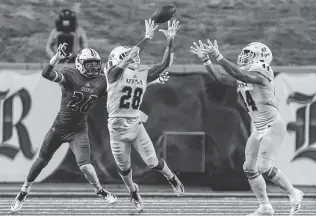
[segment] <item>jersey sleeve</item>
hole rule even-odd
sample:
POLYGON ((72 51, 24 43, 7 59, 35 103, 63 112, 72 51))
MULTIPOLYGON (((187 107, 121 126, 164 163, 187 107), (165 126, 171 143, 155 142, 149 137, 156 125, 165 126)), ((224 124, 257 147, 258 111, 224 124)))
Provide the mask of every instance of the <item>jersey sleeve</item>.
POLYGON ((252 71, 257 72, 259 73, 270 81, 272 80, 274 76, 272 68, 268 65, 266 63, 262 62, 263 63, 258 63, 252 64, 249 70, 250 72, 252 71))
POLYGON ((70 86, 72 82, 73 79, 72 78, 74 74, 74 71, 69 67, 62 67, 60 68, 52 71, 54 72, 55 78, 51 81, 56 82, 57 82, 64 86, 70 86))

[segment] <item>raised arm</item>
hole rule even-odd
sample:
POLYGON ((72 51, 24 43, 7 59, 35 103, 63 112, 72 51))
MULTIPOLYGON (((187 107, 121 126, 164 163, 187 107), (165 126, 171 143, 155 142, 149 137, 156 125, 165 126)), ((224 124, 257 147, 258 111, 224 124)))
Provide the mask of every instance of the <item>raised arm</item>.
POLYGON ((231 62, 225 58, 223 56, 220 52, 218 48, 217 41, 215 40, 213 45, 209 39, 207 40, 208 44, 209 45, 203 44, 206 52, 214 57, 230 76, 240 81, 245 83, 249 83, 263 85, 267 84, 268 80, 263 76, 259 73, 249 73, 245 70, 240 69, 237 65, 231 62))
POLYGON ((174 54, 172 53, 173 47, 173 41, 175 36, 177 32, 180 28, 179 21, 173 20, 173 22, 168 21, 168 29, 166 30, 160 29, 159 31, 164 33, 167 39, 167 46, 166 46, 162 61, 158 64, 155 65, 149 69, 147 81, 149 83, 157 79, 162 72, 172 64, 173 60, 173 56, 174 54))
POLYGON ((207 52, 204 50, 204 46, 201 40, 199 40, 199 45, 195 42, 193 42, 193 46, 189 47, 191 48, 191 52, 195 54, 204 64, 205 69, 207 70, 210 76, 213 81, 221 83, 227 85, 234 86, 236 85, 236 81, 235 79, 231 77, 223 71, 222 71, 217 67, 214 66, 216 65, 213 65, 209 57, 207 52))
POLYGON ((157 84, 163 84, 169 80, 169 72, 165 71, 166 72, 162 72, 159 76, 158 78, 153 81, 149 83, 148 83, 147 87, 157 84))
POLYGON ((105 67, 110 68, 104 72, 108 74, 107 75, 109 83, 115 82, 117 80, 121 77, 124 71, 133 60, 133 58, 137 57, 139 54, 148 43, 148 42, 154 35, 154 31, 158 28, 157 24, 156 27, 154 23, 155 22, 150 19, 149 20, 145 20, 145 29, 146 27, 145 37, 133 47, 127 56, 121 61, 112 68, 112 64, 116 64, 112 62, 111 61, 106 64, 109 64, 105 67))
POLYGON ((42 71, 42 76, 47 79, 54 82, 65 83, 66 81, 66 80, 63 74, 57 71, 55 71, 53 70, 55 65, 57 65, 59 61, 67 57, 69 57, 69 55, 65 53, 67 44, 65 43, 61 44, 60 44, 57 50, 57 53, 51 58, 50 62, 46 65, 42 71))

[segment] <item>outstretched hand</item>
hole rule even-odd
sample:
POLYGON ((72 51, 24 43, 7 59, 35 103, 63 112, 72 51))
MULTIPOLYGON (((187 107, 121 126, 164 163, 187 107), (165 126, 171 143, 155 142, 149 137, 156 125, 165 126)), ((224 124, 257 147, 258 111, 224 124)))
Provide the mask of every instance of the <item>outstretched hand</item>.
POLYGON ((201 40, 199 40, 199 45, 195 42, 193 42, 193 46, 189 47, 191 48, 191 52, 193 53, 199 58, 203 61, 207 61, 209 58, 207 50, 206 52, 204 46, 201 40))
POLYGON ((218 41, 214 40, 214 45, 208 38, 207 41, 208 44, 203 44, 204 48, 205 49, 201 49, 206 52, 210 55, 217 59, 218 61, 223 58, 223 57, 218 48, 217 42, 218 41))
POLYGON ((166 71, 160 74, 158 80, 159 78, 159 83, 162 84, 163 84, 169 80, 169 72, 166 71))
POLYGON ((64 44, 60 44, 57 49, 56 57, 58 61, 69 57, 71 56, 71 53, 68 53, 67 55, 66 50, 68 44, 66 43, 62 43, 64 44))
POLYGON ((153 38, 155 30, 158 28, 158 25, 155 26, 154 20, 148 19, 150 20, 145 20, 145 26, 146 30, 145 34, 145 38, 149 38, 149 39, 153 38))
POLYGON ((181 25, 179 25, 179 21, 177 21, 174 19, 171 24, 171 21, 168 21, 168 28, 167 30, 161 29, 158 30, 163 33, 165 34, 163 35, 165 35, 167 39, 174 39, 175 36, 177 32, 181 27, 181 25))

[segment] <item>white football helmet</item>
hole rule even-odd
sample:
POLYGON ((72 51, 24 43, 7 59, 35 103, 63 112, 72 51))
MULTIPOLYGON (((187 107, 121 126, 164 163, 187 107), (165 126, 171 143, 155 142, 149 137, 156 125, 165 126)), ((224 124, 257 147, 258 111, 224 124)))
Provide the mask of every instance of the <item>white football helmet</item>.
POLYGON ((101 68, 102 62, 100 57, 98 53, 93 49, 89 48, 84 48, 86 49, 82 49, 77 56, 75 62, 75 66, 78 71, 83 75, 89 78, 94 78, 98 76, 101 72, 101 68))
MULTIPOLYGON (((113 67, 123 60, 129 53, 131 50, 131 48, 126 46, 118 46, 112 50, 108 58, 108 62, 106 65, 106 69, 112 68, 113 67)), ((128 68, 135 70, 138 66, 140 63, 140 59, 138 54, 137 57, 133 58, 133 62, 128 65, 128 68)))
POLYGON ((242 50, 237 60, 237 64, 241 66, 245 66, 251 64, 259 62, 265 62, 269 66, 273 58, 271 50, 270 51, 269 47, 262 43, 258 42, 252 42, 242 49, 242 50))

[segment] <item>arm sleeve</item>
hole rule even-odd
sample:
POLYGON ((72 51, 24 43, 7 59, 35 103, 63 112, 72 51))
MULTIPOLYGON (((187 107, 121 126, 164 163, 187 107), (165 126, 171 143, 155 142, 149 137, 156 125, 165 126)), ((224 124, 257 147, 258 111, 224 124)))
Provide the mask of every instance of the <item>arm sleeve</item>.
POLYGON ((59 69, 54 69, 54 66, 53 66, 48 63, 44 68, 42 72, 42 76, 47 79, 53 82, 59 83, 63 85, 66 85, 70 83, 70 76, 69 76, 67 67, 63 67, 59 69))

